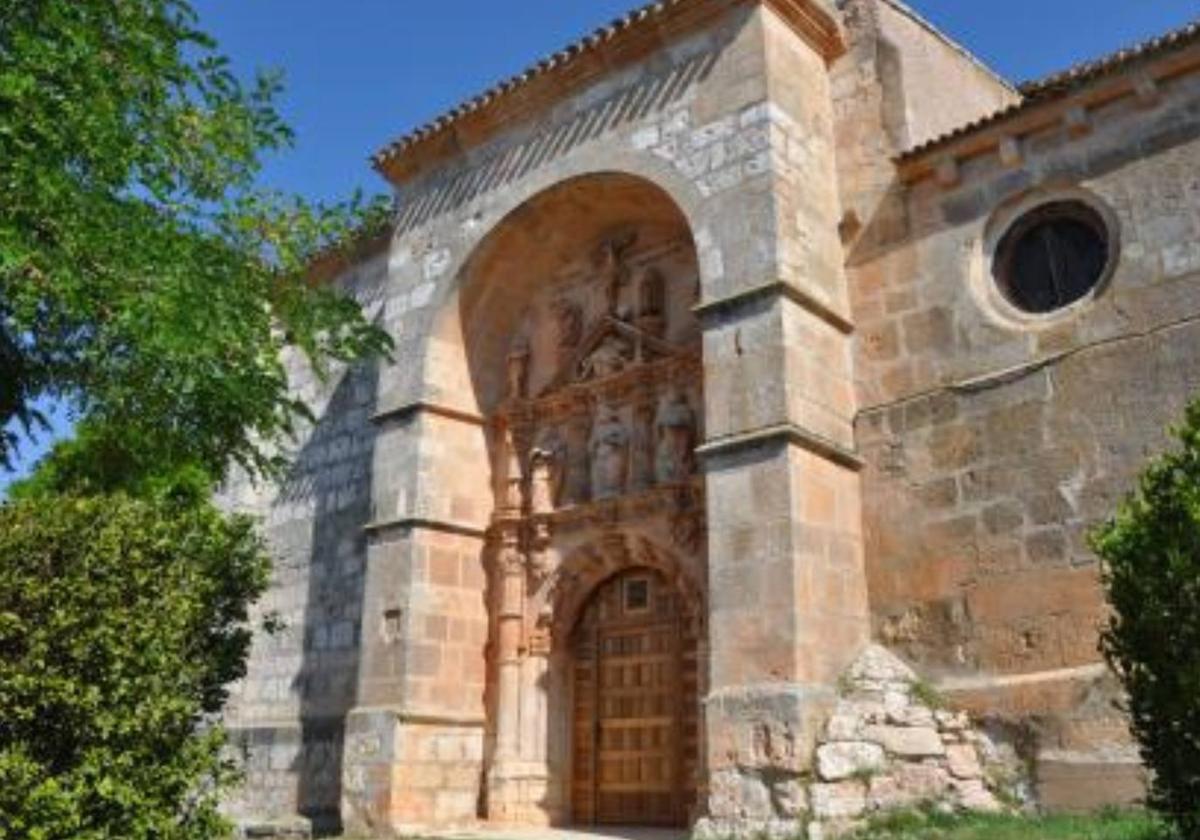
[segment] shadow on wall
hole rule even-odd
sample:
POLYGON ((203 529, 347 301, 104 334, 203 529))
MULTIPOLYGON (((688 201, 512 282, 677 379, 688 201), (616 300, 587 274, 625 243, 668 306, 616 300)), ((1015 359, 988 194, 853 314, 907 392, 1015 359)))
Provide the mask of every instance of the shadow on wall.
POLYGON ((370 519, 374 430, 370 419, 376 405, 378 375, 375 365, 362 365, 348 371, 341 379, 302 449, 296 454, 275 505, 300 505, 310 511, 312 534, 306 565, 307 587, 302 625, 292 629, 300 638, 301 665, 291 687, 293 696, 299 698, 300 748, 290 769, 296 780, 296 811, 311 821, 315 835, 327 835, 341 832, 340 800, 345 719, 356 700, 360 653, 360 629, 365 577, 366 539, 364 528, 370 519))
POLYGON ((578 146, 620 126, 635 122, 682 99, 689 88, 707 78, 722 51, 718 48, 689 58, 665 72, 651 76, 577 113, 557 126, 536 133, 527 140, 501 151, 471 167, 457 172, 426 188, 415 200, 402 207, 397 224, 397 235, 411 231, 438 216, 453 211, 483 194, 518 180, 537 168, 565 155, 578 146))

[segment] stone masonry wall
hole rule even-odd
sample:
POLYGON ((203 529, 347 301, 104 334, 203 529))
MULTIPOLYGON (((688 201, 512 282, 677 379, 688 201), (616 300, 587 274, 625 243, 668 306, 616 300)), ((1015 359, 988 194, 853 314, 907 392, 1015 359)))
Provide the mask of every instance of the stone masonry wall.
POLYGON ((1091 113, 1091 133, 1073 137, 1062 127, 1022 139, 1016 160, 984 155, 963 165, 960 181, 947 187, 928 177, 907 191, 899 235, 894 221, 862 232, 851 258, 853 309, 859 325, 855 361, 860 404, 857 437, 866 464, 864 514, 874 631, 880 641, 902 652, 942 686, 950 699, 1024 729, 1045 804, 1079 808, 1138 794, 1140 775, 1123 721, 1111 704, 1117 689, 1098 660, 1096 638, 1104 613, 1094 557, 1085 544, 1087 528, 1111 512, 1144 461, 1168 443, 1164 431, 1200 387, 1200 248, 1200 182, 1193 164, 1200 151, 1200 83, 1186 77, 1165 85, 1156 103, 1121 98, 1091 113), (1056 197, 1090 200, 1114 219, 1113 247, 1120 250, 1116 272, 1094 300, 1059 317, 1018 323, 996 304, 987 249, 1022 208, 1056 197))
MULTIPOLYGON (((247 676, 233 687, 225 718, 235 753, 246 762, 246 781, 241 793, 227 804, 232 815, 243 822, 288 823, 299 813, 318 826, 338 827, 345 714, 356 703, 360 644, 360 622, 367 543, 364 528, 370 517, 370 491, 374 428, 370 421, 376 399, 376 372, 370 367, 336 371, 321 383, 300 359, 286 360, 296 394, 314 408, 319 420, 294 443, 291 468, 278 488, 255 484, 236 476, 222 490, 220 503, 259 516, 275 563, 269 590, 254 610, 255 622, 274 615, 283 625, 277 633, 256 635, 250 655, 247 676)), ((368 315, 377 311, 387 264, 377 256, 346 272, 337 281, 363 304, 368 315)))

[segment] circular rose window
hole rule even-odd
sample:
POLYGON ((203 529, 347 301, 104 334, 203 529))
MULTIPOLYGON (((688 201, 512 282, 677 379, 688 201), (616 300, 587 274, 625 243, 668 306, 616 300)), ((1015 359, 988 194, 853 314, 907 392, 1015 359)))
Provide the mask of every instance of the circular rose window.
POLYGON ((1013 223, 998 244, 993 265, 993 274, 999 289, 1009 303, 1024 312, 1034 314, 1051 313, 1087 297, 1104 279, 1110 256, 1109 234, 1106 223, 1097 211, 1081 201, 1060 201, 1042 205, 1024 214, 1013 223))

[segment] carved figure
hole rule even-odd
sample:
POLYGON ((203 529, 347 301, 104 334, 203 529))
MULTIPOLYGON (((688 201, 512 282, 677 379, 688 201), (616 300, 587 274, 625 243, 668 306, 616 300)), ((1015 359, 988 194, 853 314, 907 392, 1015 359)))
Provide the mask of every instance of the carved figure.
POLYGON ((624 492, 628 469, 629 435, 615 408, 607 406, 602 408, 598 414, 589 445, 591 462, 592 498, 597 499, 610 498, 624 492))
POLYGON ((555 339, 560 351, 568 351, 576 347, 582 338, 583 328, 583 316, 582 309, 579 304, 566 298, 557 298, 552 305, 555 322, 555 339))
POLYGON ((632 489, 637 490, 649 489, 655 483, 655 460, 654 455, 655 439, 655 407, 653 402, 638 404, 634 412, 633 440, 632 489))
POLYGON ((507 358, 508 394, 509 398, 523 398, 527 396, 528 382, 528 373, 530 357, 530 349, 528 341, 523 335, 514 340, 513 346, 507 358))
POLYGON ((530 455, 530 481, 531 513, 536 515, 553 512, 558 503, 566 449, 565 445, 554 428, 549 428, 541 434, 530 455))
POLYGON ((673 483, 686 480, 694 471, 694 455, 696 432, 695 414, 682 391, 678 391, 660 410, 656 423, 657 439, 656 476, 659 483, 673 483))
POLYGON ((604 338, 596 349, 585 359, 581 363, 580 375, 582 379, 598 379, 613 375, 623 370, 628 364, 632 357, 632 349, 628 341, 617 336, 610 334, 604 338))
POLYGON ((567 426, 567 439, 565 447, 565 465, 563 469, 563 485, 560 495, 561 505, 571 505, 586 502, 589 494, 588 435, 588 424, 586 416, 576 416, 567 426))
POLYGON ((659 270, 653 267, 642 270, 638 284, 638 297, 637 326, 645 332, 655 337, 661 338, 665 331, 666 323, 665 319, 666 299, 665 279, 659 270))
POLYGON ((630 273, 624 257, 636 239, 636 232, 629 232, 607 240, 600 246, 596 261, 600 271, 599 280, 604 302, 604 312, 609 315, 617 315, 621 288, 628 283, 630 273))

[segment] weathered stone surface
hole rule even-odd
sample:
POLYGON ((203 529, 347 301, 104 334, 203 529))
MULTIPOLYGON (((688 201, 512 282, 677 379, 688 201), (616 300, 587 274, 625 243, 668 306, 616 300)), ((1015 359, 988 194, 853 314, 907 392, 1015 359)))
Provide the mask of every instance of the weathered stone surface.
POLYGON ((909 686, 917 679, 916 673, 905 663, 885 648, 879 645, 873 644, 866 647, 856 660, 846 675, 848 679, 864 688, 881 687, 890 685, 909 686))
POLYGON ((951 774, 957 779, 976 779, 981 777, 982 769, 974 746, 967 744, 951 744, 946 747, 947 766, 951 774))
POLYGON ((866 810, 866 785, 860 780, 851 780, 828 784, 818 783, 811 786, 810 793, 813 815, 824 820, 833 820, 857 817, 866 810))
POLYGON ((863 733, 864 739, 881 744, 887 752, 904 757, 915 758, 929 756, 942 756, 947 751, 936 729, 928 727, 884 726, 867 726, 863 733))
POLYGON ((938 801, 946 796, 950 780, 945 770, 939 767, 916 764, 901 764, 888 774, 875 777, 870 780, 868 799, 871 810, 890 810, 906 808, 925 803, 938 801))
POLYGON ((990 813, 998 812, 1004 810, 1001 804, 980 779, 955 779, 950 782, 958 795, 961 807, 969 810, 990 813))
POLYGON ((773 803, 776 813, 787 819, 797 819, 805 816, 808 811, 808 803, 807 786, 804 780, 799 778, 776 781, 771 787, 771 792, 773 803))
POLYGON ((817 767, 820 777, 826 781, 836 781, 881 770, 885 765, 885 756, 883 748, 876 744, 861 742, 843 742, 823 745, 817 749, 817 767))

